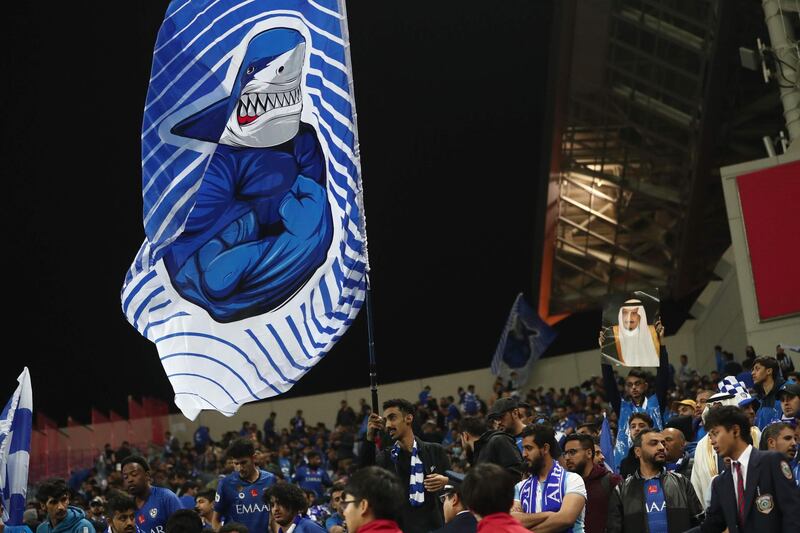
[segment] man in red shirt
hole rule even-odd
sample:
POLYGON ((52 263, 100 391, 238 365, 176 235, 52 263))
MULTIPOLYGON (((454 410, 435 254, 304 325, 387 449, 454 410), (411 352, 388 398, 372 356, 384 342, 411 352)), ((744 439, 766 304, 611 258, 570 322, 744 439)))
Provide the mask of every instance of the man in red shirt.
POLYGON ((400 516, 404 501, 407 499, 406 492, 397 477, 389 471, 375 466, 370 466, 357 471, 350 479, 344 490, 340 507, 346 521, 348 533, 402 533, 397 521, 400 516))
POLYGON ((493 463, 482 463, 472 468, 466 476, 461 488, 465 503, 469 509, 479 521, 476 533, 531 533, 525 528, 514 518, 509 513, 514 501, 514 489, 515 481, 505 469, 493 463))

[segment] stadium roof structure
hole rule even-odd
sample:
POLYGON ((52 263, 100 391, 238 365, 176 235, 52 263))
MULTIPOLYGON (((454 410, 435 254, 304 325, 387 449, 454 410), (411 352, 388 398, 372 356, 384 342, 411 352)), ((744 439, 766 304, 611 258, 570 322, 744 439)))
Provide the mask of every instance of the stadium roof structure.
POLYGON ((539 176, 540 194, 538 238, 543 261, 534 268, 534 286, 538 289, 540 314, 553 322, 570 312, 598 307, 608 294, 658 286, 667 298, 684 298, 714 279, 713 268, 730 242, 719 172, 719 166, 765 156, 763 136, 777 136, 783 125, 778 91, 774 83, 765 85, 761 72, 746 71, 739 62, 739 47, 756 48, 756 38, 767 39, 761 3, 744 0, 595 0, 559 2, 550 69, 552 113, 546 125, 553 134, 544 147, 548 161, 539 176))

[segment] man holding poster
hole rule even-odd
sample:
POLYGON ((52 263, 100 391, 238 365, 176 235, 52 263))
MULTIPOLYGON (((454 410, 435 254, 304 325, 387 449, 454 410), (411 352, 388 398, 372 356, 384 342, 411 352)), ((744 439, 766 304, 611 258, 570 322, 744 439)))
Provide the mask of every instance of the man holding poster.
POLYGON ((599 343, 603 357, 602 371, 609 402, 618 416, 619 433, 614 446, 614 463, 618 466, 628 454, 632 443, 632 437, 628 431, 628 422, 633 413, 646 413, 653 421, 653 427, 659 431, 662 427, 662 412, 666 402, 669 377, 668 355, 663 342, 664 329, 659 316, 658 306, 659 302, 657 289, 649 292, 637 291, 630 295, 613 297, 607 302, 603 315, 603 327, 600 332, 599 343), (658 366, 655 384, 655 395, 649 391, 648 374, 637 368, 631 369, 625 380, 625 396, 618 393, 616 377, 611 363, 627 366, 658 366), (647 321, 649 316, 652 320, 652 324, 647 321))

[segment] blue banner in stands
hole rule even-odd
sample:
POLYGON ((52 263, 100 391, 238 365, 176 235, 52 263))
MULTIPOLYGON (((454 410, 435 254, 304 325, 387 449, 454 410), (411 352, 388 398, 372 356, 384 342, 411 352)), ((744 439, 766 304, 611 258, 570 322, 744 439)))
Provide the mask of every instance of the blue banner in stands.
POLYGON ((542 320, 531 306, 526 302, 521 292, 517 297, 511 309, 492 361, 491 367, 493 375, 502 375, 506 378, 512 372, 516 372, 518 384, 523 384, 527 382, 532 364, 543 354, 556 337, 555 331, 542 320))
POLYGON ((367 259, 354 102, 344 7, 334 0, 255 2, 251 0, 177 1, 170 3, 156 41, 142 129, 142 190, 145 239, 125 279, 121 297, 123 312, 139 333, 156 343, 163 366, 174 388, 176 405, 192 420, 205 408, 233 415, 242 404, 286 392, 330 350, 352 322, 365 298, 367 259))

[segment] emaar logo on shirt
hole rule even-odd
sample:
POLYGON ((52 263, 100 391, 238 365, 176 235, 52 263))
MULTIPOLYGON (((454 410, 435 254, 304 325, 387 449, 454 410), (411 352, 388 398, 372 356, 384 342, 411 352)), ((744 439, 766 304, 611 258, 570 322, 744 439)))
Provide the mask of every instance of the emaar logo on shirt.
POLYGON ((240 514, 249 513, 254 513, 269 512, 269 506, 265 504, 254 503, 250 504, 235 504, 236 513, 240 514))
POLYGON ((646 510, 648 513, 657 512, 661 512, 665 511, 666 506, 666 502, 664 500, 659 506, 658 502, 653 502, 652 504, 646 505, 646 510))

